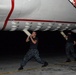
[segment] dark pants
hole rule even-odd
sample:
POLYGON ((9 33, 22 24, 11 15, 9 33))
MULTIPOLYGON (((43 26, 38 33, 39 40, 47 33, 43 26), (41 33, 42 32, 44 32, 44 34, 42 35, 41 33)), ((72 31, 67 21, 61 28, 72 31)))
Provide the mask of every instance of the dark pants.
POLYGON ((70 51, 71 53, 74 59, 75 57, 76 59, 76 55, 75 55, 73 43, 66 43, 66 54, 68 59, 70 59, 70 51))
POLYGON ((44 64, 44 62, 39 56, 39 51, 36 49, 29 49, 29 50, 24 57, 24 58, 21 63, 21 66, 25 66, 28 61, 33 57, 38 61, 36 62, 42 63, 40 64, 44 64))

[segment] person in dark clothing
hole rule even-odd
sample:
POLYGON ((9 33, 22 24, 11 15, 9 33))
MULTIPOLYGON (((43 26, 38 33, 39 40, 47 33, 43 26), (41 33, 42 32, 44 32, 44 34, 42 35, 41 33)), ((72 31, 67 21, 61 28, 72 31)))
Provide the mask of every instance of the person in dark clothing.
POLYGON ((70 51, 72 55, 75 61, 76 61, 76 56, 74 50, 74 46, 76 43, 74 40, 74 39, 71 32, 68 32, 67 37, 66 35, 67 40, 66 47, 66 52, 67 58, 66 62, 71 62, 70 55, 70 51))
POLYGON ((38 44, 38 38, 36 36, 36 32, 32 32, 31 36, 29 37, 27 37, 26 42, 29 42, 30 40, 30 46, 29 50, 24 57, 24 59, 22 61, 18 70, 22 70, 23 68, 29 60, 33 57, 37 60, 37 62, 41 63, 42 65, 43 63, 42 67, 44 67, 48 65, 48 63, 42 60, 39 56, 39 52, 37 48, 38 44))

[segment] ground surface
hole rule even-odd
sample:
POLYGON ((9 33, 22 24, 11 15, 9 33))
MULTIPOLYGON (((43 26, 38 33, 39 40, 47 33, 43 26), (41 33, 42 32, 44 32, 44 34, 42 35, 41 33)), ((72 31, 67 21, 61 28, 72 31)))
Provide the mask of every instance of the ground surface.
POLYGON ((30 60, 24 68, 24 70, 20 71, 18 71, 18 70, 20 63, 20 62, 22 58, 21 56, 15 56, 11 57, 11 56, 4 58, 6 57, 2 57, 2 59, 0 56, 0 75, 76 75, 76 63, 72 58, 72 62, 68 63, 65 62, 66 58, 66 57, 62 55, 60 56, 55 56, 41 57, 45 60, 48 61, 49 65, 47 67, 43 68, 41 68, 42 65, 36 62, 34 59, 30 60))

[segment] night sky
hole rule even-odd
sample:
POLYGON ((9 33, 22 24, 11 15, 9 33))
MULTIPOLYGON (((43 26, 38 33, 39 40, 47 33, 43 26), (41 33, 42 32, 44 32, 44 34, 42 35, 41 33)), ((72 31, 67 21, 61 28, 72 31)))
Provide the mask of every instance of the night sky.
MULTIPOLYGON (((29 43, 26 43, 25 41, 27 37, 27 36, 24 32, 20 31, 16 31, 12 32, 8 31, 0 31, 0 55, 6 55, 4 56, 9 55, 22 55, 26 54, 27 50, 28 52, 29 47, 29 43)), ((37 31, 37 36, 39 40, 38 48, 41 55, 42 54, 48 54, 46 55, 55 54, 65 54, 65 47, 66 41, 60 33, 59 31, 44 31, 46 32, 41 31, 37 31)), ((74 37, 76 37, 75 33, 74 35, 73 33, 74 37)), ((65 33, 67 33, 66 30, 65 33)))

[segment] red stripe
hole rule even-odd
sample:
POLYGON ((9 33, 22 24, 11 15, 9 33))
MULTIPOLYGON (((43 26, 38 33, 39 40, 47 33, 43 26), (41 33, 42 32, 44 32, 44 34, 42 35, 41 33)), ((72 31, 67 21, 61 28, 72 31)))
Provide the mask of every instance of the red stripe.
POLYGON ((2 29, 3 30, 6 28, 7 24, 12 13, 14 9, 14 0, 11 0, 11 8, 9 13, 4 23, 4 25, 2 29))
POLYGON ((38 22, 51 22, 64 23, 71 23, 76 24, 76 22, 63 21, 59 21, 51 20, 41 20, 29 19, 9 19, 9 21, 25 21, 38 22))
POLYGON ((74 0, 75 3, 74 4, 76 7, 76 0, 74 0))

